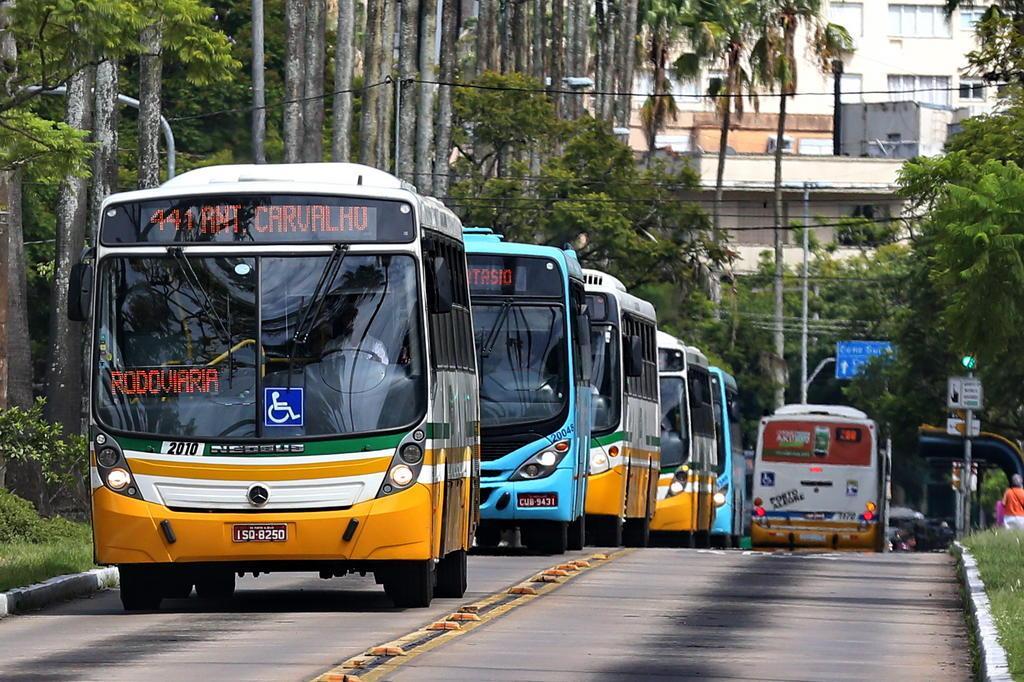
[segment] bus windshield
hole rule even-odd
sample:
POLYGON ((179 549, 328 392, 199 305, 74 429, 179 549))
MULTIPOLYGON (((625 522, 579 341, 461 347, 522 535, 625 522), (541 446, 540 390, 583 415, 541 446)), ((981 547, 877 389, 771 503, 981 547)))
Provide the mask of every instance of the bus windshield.
POLYGON ((564 306, 557 304, 495 302, 473 302, 473 313, 480 374, 480 395, 482 426, 487 427, 542 422, 552 419, 561 414, 568 404, 569 378, 564 306))
POLYGON ((768 462, 825 464, 855 466, 870 466, 872 462, 872 436, 866 425, 804 420, 772 420, 765 425, 762 439, 762 460, 768 462))
POLYGON ((168 255, 112 257, 103 260, 99 274, 96 411, 100 423, 115 430, 178 438, 280 438, 339 435, 394 429, 414 423, 424 412, 426 399, 416 268, 413 258, 403 255, 335 255, 257 257, 189 255, 173 250, 168 255))
POLYGON ((591 383, 597 390, 594 402, 594 415, 593 432, 598 435, 605 435, 617 427, 620 421, 620 407, 621 393, 619 363, 619 334, 612 324, 592 324, 591 329, 592 376, 591 383))
POLYGON ((661 434, 661 464, 662 468, 677 467, 686 462, 689 456, 689 426, 686 406, 685 385, 683 377, 660 377, 661 434))

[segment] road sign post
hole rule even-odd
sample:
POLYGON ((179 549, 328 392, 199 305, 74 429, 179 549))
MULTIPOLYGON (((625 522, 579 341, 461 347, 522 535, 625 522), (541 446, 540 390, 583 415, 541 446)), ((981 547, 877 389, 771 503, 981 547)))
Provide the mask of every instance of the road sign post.
MULTIPOLYGON (((973 376, 970 370, 967 376, 949 377, 947 383, 947 407, 952 410, 964 410, 964 427, 963 474, 961 478, 961 492, 962 508, 958 508, 957 529, 959 537, 969 534, 971 526, 971 494, 972 444, 974 412, 983 408, 983 388, 981 380, 973 376)), ((969 369, 973 369, 975 362, 973 356, 965 356, 962 364, 969 369)))

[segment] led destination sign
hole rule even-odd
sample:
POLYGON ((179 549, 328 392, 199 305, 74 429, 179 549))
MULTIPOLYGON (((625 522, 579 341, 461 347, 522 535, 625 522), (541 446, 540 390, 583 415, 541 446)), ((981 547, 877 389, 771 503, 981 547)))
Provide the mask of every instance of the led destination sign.
POLYGON ((472 295, 490 295, 561 296, 563 292, 563 279, 557 264, 554 260, 540 257, 468 254, 468 282, 472 295))
POLYGON ((409 205, 401 202, 358 198, 319 196, 273 195, 269 196, 225 196, 178 198, 113 205, 105 213, 100 233, 104 244, 239 242, 243 243, 286 243, 334 241, 343 242, 409 242, 414 236, 412 211, 409 205))
POLYGON ((179 368, 165 368, 114 370, 110 371, 110 383, 111 391, 114 395, 141 396, 147 395, 158 396, 165 396, 187 394, 215 394, 220 392, 219 371, 215 368, 204 367, 198 368, 179 368))

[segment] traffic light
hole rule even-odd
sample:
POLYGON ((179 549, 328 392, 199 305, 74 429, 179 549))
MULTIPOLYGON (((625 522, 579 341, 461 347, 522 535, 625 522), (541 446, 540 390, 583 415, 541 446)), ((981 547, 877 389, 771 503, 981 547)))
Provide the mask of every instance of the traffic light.
POLYGON ((971 370, 975 369, 976 365, 976 357, 970 354, 962 356, 961 361, 962 366, 966 369, 971 370))
POLYGON ((951 487, 956 491, 961 491, 961 475, 962 463, 959 461, 953 461, 952 468, 951 487))

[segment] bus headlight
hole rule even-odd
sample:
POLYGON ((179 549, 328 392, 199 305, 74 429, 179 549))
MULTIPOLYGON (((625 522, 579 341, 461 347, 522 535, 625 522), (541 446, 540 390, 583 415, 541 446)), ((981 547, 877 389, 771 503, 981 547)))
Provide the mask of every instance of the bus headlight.
POLYGON ((714 494, 713 499, 716 506, 720 507, 724 505, 726 501, 726 495, 720 491, 714 494))
POLYGON ((551 475, 568 451, 568 447, 564 451, 560 452, 556 450, 545 450, 530 457, 519 467, 509 480, 532 480, 542 478, 551 475))
POLYGON ((412 442, 403 446, 400 450, 400 456, 402 460, 408 464, 413 465, 417 464, 422 461, 423 453, 421 448, 412 442))
POLYGON ((669 486, 669 492, 668 496, 674 496, 679 494, 684 491, 685 487, 678 479, 674 479, 669 486))
POLYGON ((389 478, 394 485, 401 488, 407 486, 414 478, 413 473, 409 466, 403 464, 399 464, 392 467, 389 473, 389 478))
POLYGON ((592 453, 590 459, 590 473, 595 474, 602 473, 609 468, 609 460, 607 455, 602 452, 592 453))
POLYGON ((110 468, 116 466, 120 459, 120 453, 115 449, 109 446, 100 448, 97 454, 97 461, 101 466, 110 468))
POLYGON ((106 482, 107 486, 116 491, 123 490, 131 481, 131 476, 128 471, 122 468, 115 468, 106 473, 106 482))

